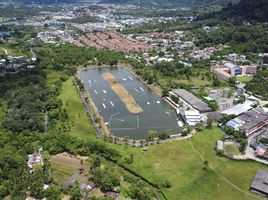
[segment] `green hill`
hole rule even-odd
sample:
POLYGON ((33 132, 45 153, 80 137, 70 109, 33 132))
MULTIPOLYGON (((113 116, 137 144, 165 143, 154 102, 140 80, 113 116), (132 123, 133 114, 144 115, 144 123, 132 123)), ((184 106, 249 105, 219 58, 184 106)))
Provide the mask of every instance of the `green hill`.
POLYGON ((222 10, 221 12, 210 14, 212 15, 207 16, 208 18, 211 17, 215 17, 219 18, 223 20, 230 20, 230 19, 238 21, 253 21, 264 22, 268 22, 268 0, 241 0, 238 4, 232 5, 230 5, 222 10))

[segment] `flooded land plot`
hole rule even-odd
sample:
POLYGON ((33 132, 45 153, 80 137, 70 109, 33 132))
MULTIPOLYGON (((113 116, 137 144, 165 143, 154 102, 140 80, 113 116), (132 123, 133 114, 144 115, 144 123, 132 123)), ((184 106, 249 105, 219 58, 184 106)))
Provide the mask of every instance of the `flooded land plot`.
POLYGON ((159 133, 176 134, 180 132, 180 128, 178 125, 178 118, 174 109, 146 86, 146 85, 137 78, 126 68, 98 68, 80 72, 80 77, 97 108, 101 116, 105 121, 111 133, 116 136, 121 137, 127 137, 133 139, 143 139, 147 137, 149 131, 153 130, 159 133), (132 112, 127 106, 131 107, 131 104, 135 106, 136 111, 132 112), (126 102, 127 98, 131 99, 130 105, 126 102), (125 94, 121 95, 120 90, 125 94), (112 81, 107 79, 112 77, 112 81), (114 88, 114 84, 116 84, 116 88, 114 88))

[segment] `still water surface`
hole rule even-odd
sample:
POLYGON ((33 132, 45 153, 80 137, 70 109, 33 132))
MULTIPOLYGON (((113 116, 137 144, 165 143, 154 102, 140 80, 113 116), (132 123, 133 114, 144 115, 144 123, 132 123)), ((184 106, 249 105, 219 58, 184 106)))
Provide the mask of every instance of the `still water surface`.
POLYGON ((179 120, 174 109, 159 96, 152 91, 126 68, 99 68, 80 72, 80 77, 84 84, 86 89, 89 93, 91 98, 97 107, 100 114, 104 119, 111 133, 116 136, 121 137, 127 137, 133 139, 143 139, 148 137, 148 131, 154 130, 160 133, 174 134, 179 133, 181 128, 177 125, 179 120), (102 78, 102 73, 106 72, 111 72, 117 79, 118 83, 124 86, 142 108, 143 112, 136 114, 130 113, 126 108, 124 104, 111 88, 109 84, 102 78))

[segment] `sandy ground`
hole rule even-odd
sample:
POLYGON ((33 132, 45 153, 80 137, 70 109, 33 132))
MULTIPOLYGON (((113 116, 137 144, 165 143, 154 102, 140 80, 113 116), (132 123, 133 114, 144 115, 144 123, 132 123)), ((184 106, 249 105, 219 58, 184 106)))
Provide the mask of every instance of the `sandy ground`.
POLYGON ((125 105, 129 112, 134 113, 138 113, 143 112, 143 110, 135 100, 132 96, 122 85, 118 83, 115 77, 110 73, 103 73, 102 76, 109 84, 114 92, 118 95, 121 100, 125 105))

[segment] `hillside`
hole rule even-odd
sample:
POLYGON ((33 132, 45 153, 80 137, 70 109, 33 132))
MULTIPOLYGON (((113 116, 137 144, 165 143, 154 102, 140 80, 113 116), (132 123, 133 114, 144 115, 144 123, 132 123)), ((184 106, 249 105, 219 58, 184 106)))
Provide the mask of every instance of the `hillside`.
POLYGON ((249 21, 268 22, 268 0, 242 0, 237 4, 233 5, 229 5, 229 6, 225 8, 220 12, 209 15, 208 18, 212 17, 216 17, 221 19, 223 20, 227 20, 232 19, 240 21, 245 21, 245 20, 249 21))

